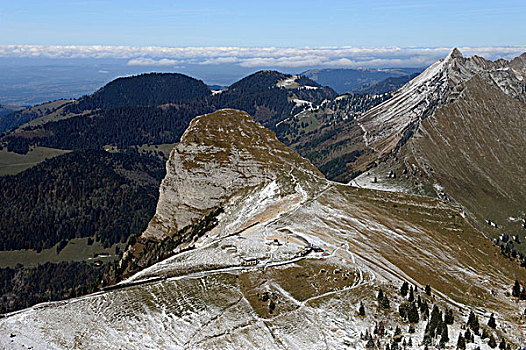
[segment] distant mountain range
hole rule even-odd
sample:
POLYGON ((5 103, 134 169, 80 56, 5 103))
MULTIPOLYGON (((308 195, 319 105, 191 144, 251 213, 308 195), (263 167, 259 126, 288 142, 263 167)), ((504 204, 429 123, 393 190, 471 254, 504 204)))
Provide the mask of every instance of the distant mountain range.
MULTIPOLYGON (((415 73, 419 73, 423 70, 419 68, 390 68, 386 69, 315 69, 309 70, 303 73, 302 74, 319 83, 319 84, 329 86, 340 94, 351 92, 360 92, 360 89, 380 82, 389 78, 395 78, 409 76, 415 73)), ((363 91, 363 93, 369 93, 372 91, 363 91)), ((384 88, 384 91, 379 93, 387 92, 384 88)))

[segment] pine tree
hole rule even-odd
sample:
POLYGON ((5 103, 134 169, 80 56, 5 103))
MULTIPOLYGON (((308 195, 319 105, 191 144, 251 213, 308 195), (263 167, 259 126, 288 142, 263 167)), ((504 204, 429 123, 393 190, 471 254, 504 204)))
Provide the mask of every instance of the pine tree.
POLYGON ((459 333, 459 336, 457 342, 457 349, 460 350, 465 350, 466 348, 466 344, 464 339, 461 333, 459 333))
POLYGON ((512 289, 512 296, 516 297, 520 297, 521 291, 521 289, 520 284, 518 280, 515 280, 515 283, 512 289))
POLYGON ((494 314, 492 313, 488 322, 488 326, 494 329, 496 328, 496 322, 494 316, 494 314))
POLYGON ((444 326, 442 330, 441 336, 440 343, 444 345, 449 341, 448 330, 447 326, 444 326))
POLYGON ((383 297, 380 303, 382 309, 389 309, 390 307, 390 302, 387 296, 383 296, 383 297))
POLYGON ((470 328, 466 329, 464 336, 466 341, 469 342, 471 341, 472 334, 471 333, 469 329, 470 328))
POLYGON ((361 303, 359 309, 359 315, 361 316, 365 316, 365 309, 363 303, 361 303))
POLYGON ((421 303, 420 310, 420 311, 422 315, 424 320, 427 320, 429 316, 429 309, 428 304, 426 300, 425 300, 421 303))
POLYGON ((404 298, 407 295, 408 291, 408 284, 407 282, 403 282, 402 286, 401 287, 401 294, 404 298))
POLYGON ((415 304, 413 303, 411 303, 408 308, 407 311, 407 317, 409 322, 412 323, 418 323, 419 321, 419 315, 418 310, 415 304))
POLYGON ((475 312, 471 311, 468 320, 467 325, 473 330, 475 334, 478 334, 479 328, 479 324, 478 317, 473 313, 475 312))
POLYGON ((503 337, 499 345, 499 349, 505 350, 506 348, 506 343, 504 338, 503 337))
POLYGON ((429 296, 431 296, 431 287, 428 285, 426 285, 425 289, 425 293, 429 296))
POLYGON ((445 323, 450 325, 454 323, 454 319, 453 312, 451 309, 447 309, 445 313, 444 318, 445 323))
POLYGON ((411 285, 409 292, 409 296, 408 300, 409 302, 413 302, 415 300, 414 295, 414 291, 412 286, 411 285))
POLYGON ((394 342, 396 343, 401 341, 402 337, 401 330, 399 326, 397 324, 393 338, 394 342))
POLYGON ((491 348, 495 348, 497 345, 495 338, 494 339, 493 335, 490 335, 490 338, 488 344, 491 348))
POLYGON ((444 322, 447 324, 453 324, 455 322, 455 318, 453 316, 453 310, 449 309, 448 308, 444 314, 444 322))

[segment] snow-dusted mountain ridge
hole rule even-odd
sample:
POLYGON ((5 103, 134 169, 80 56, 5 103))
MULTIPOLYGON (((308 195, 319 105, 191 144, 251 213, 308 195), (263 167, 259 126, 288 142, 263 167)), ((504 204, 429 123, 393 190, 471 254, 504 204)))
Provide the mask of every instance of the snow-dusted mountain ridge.
POLYGON ((366 145, 374 150, 379 158, 391 152, 409 132, 413 132, 417 125, 413 125, 431 115, 437 107, 454 101, 462 91, 464 83, 476 76, 478 76, 488 83, 499 88, 507 95, 526 103, 526 64, 523 55, 512 61, 500 60, 490 61, 478 56, 464 58, 459 50, 454 48, 446 58, 433 64, 422 73, 403 87, 389 100, 375 107, 356 120, 364 130, 364 138, 366 145))
MULTIPOLYGON (((409 349, 442 346, 453 349, 471 311, 477 315, 480 324, 495 340, 503 338, 514 346, 519 345, 526 328, 517 315, 526 305, 508 295, 515 278, 526 279, 526 271, 512 264, 465 220, 460 209, 438 199, 357 188, 328 181, 307 161, 277 142, 274 135, 247 118, 247 114, 233 110, 223 110, 198 118, 189 128, 180 147, 172 152, 168 166, 173 168, 163 183, 165 191, 178 200, 159 199, 166 205, 162 220, 181 222, 177 212, 170 213, 170 206, 183 208, 193 192, 176 181, 179 173, 195 176, 195 186, 201 186, 211 206, 218 204, 223 208, 214 225, 196 237, 192 249, 178 253, 133 275, 118 288, 62 302, 41 304, 0 319, 0 347, 14 349, 243 349, 329 349, 403 346, 409 349), (234 163, 248 166, 239 177, 247 176, 236 189, 219 188, 232 170, 232 155, 242 155, 247 162, 234 163), (434 306, 445 315, 450 309, 454 319, 446 323, 440 313, 440 332, 428 327, 434 306), (403 296, 399 290, 403 282, 408 282, 412 292, 403 296), (206 188, 199 177, 208 177, 218 188, 206 188), (492 312, 498 320, 496 329, 486 326, 492 312), (227 128, 232 130, 216 140, 214 134, 227 128), (410 320, 404 312, 407 307, 414 313, 410 320), (258 147, 258 141, 276 148, 258 147), (430 293, 423 292, 426 285, 430 286, 430 293), (384 297, 377 298, 380 288, 384 297)), ((490 338, 477 333, 467 347, 489 349, 490 338)), ((169 224, 156 226, 161 233, 174 234, 169 224)))

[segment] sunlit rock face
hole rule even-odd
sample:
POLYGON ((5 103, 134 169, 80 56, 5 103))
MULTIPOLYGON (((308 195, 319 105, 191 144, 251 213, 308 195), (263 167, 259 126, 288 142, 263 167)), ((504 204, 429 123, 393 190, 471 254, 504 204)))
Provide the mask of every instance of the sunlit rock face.
POLYGON ((289 171, 298 164, 308 171, 319 175, 317 168, 278 141, 274 133, 254 121, 249 114, 236 110, 226 109, 195 118, 183 135, 179 144, 172 150, 167 165, 167 174, 160 187, 160 196, 155 216, 144 233, 143 238, 161 239, 167 235, 171 235, 203 216, 211 209, 221 205, 224 201, 244 188, 255 186, 272 181, 282 174, 289 171))

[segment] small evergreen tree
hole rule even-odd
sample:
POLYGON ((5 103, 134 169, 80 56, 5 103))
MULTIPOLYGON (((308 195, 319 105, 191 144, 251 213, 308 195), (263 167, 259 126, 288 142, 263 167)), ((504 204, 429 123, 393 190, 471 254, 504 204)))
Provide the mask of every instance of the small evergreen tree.
POLYGON ((490 348, 495 348, 497 345, 495 338, 494 339, 493 335, 490 335, 489 342, 488 341, 488 346, 492 347, 490 348))
POLYGON ((499 349, 504 350, 506 349, 506 342, 504 338, 503 337, 499 345, 499 349))
POLYGON ((426 285, 425 289, 425 293, 429 296, 431 296, 431 287, 428 285, 426 285))
POLYGON ((478 334, 479 328, 479 324, 478 317, 473 313, 475 312, 471 311, 468 320, 467 325, 473 330, 475 334, 478 334))
POLYGON ((424 320, 427 320, 429 317, 429 308, 428 304, 426 300, 423 300, 420 306, 420 311, 422 315, 424 320))
POLYGON ((382 309, 389 309, 390 307, 390 302, 387 296, 383 296, 383 297, 380 303, 382 309))
POLYGON ((411 303, 408 308, 407 311, 407 317, 409 322, 412 323, 418 323, 419 321, 419 315, 418 310, 415 304, 413 303, 411 303))
POLYGON ((403 282, 402 286, 401 287, 401 294, 404 298, 407 295, 408 291, 408 282, 403 282))
POLYGON ((411 286, 409 291, 409 295, 408 300, 409 302, 413 302, 415 300, 414 295, 414 291, 412 286, 411 286))
POLYGON ((442 330, 441 336, 440 343, 442 346, 446 344, 449 341, 448 330, 447 326, 444 326, 442 330))
POLYGON ((515 283, 512 289, 512 296, 516 297, 520 297, 521 291, 521 289, 520 284, 518 280, 515 280, 515 283))
POLYGON ((496 322, 494 316, 494 314, 492 313, 488 322, 488 326, 494 329, 496 328, 496 322))
POLYGON ((361 303, 359 309, 359 316, 365 316, 365 309, 363 303, 361 303))
POLYGON ((397 324, 393 338, 395 344, 401 341, 402 340, 402 336, 400 327, 397 324))
POLYGON ((464 336, 464 337, 466 341, 466 342, 470 342, 471 340, 472 335, 469 329, 470 328, 466 329, 464 336))
POLYGON ((450 325, 454 323, 454 319, 453 312, 451 309, 447 309, 444 316, 444 320, 446 324, 450 325))
POLYGON ((460 350, 465 350, 466 348, 466 344, 464 338, 460 332, 459 335, 457 342, 457 349, 460 350))

